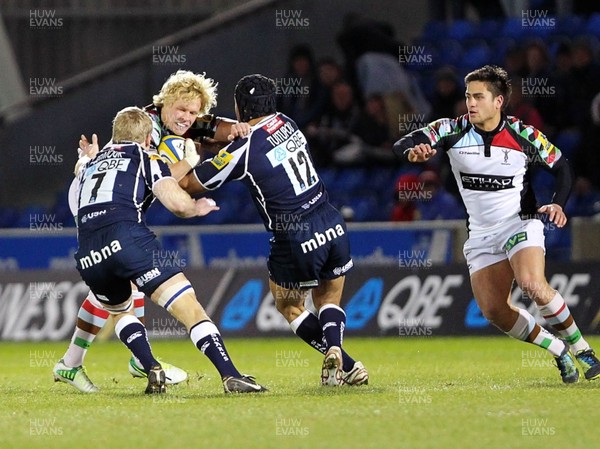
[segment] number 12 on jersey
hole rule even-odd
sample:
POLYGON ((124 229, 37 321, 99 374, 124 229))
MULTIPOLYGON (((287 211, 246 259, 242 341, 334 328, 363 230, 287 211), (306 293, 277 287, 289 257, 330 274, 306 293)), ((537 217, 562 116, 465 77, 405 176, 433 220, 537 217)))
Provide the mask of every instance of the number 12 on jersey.
POLYGON ((282 164, 297 196, 314 186, 319 179, 306 149, 306 140, 304 136, 300 131, 296 131, 290 138, 271 150, 266 155, 274 168, 282 164))

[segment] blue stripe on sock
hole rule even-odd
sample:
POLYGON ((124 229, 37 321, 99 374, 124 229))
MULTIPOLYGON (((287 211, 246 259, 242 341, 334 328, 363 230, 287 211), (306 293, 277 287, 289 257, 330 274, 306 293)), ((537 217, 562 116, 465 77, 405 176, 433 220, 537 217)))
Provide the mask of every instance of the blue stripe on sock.
POLYGON ((186 290, 192 288, 191 284, 188 284, 188 285, 184 287, 174 294, 165 304, 164 308, 167 309, 171 304, 173 302, 186 290))
POLYGON ((102 328, 107 320, 107 319, 102 318, 94 315, 90 313, 86 310, 82 308, 81 307, 78 313, 78 318, 82 319, 84 321, 100 328, 102 328))

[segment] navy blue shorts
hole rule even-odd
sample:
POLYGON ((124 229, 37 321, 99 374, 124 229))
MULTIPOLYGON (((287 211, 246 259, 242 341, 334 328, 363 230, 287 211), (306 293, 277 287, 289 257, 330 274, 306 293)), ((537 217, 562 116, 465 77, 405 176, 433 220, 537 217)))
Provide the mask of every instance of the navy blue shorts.
POLYGON ((346 225, 339 211, 328 203, 324 203, 295 223, 285 231, 275 232, 270 242, 271 249, 268 261, 269 276, 273 282, 287 289, 311 288, 319 285, 320 280, 330 280, 344 275, 353 265, 351 257, 346 225))
POLYGON ((147 228, 144 224, 132 222, 123 222, 110 225, 91 232, 81 233, 78 237, 79 248, 75 255, 77 269, 85 282, 100 301, 113 305, 120 304, 127 300, 131 294, 131 286, 130 281, 135 283, 139 290, 150 296, 158 286, 173 276, 181 272, 176 263, 171 263, 162 248, 154 233, 147 228))

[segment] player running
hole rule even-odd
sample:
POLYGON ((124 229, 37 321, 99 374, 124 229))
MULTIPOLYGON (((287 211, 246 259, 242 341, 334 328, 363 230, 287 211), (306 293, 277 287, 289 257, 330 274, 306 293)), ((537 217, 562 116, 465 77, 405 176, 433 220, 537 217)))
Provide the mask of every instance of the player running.
POLYGON ((293 120, 276 111, 276 87, 274 81, 261 75, 256 74, 243 77, 235 87, 235 107, 237 119, 251 124, 251 133, 245 138, 236 140, 210 160, 205 161, 179 183, 191 194, 216 189, 228 181, 239 180, 248 187, 267 230, 271 232, 271 249, 268 262, 270 288, 278 310, 286 319, 297 336, 325 355, 321 379, 323 385, 359 385, 368 383, 368 374, 362 363, 354 360, 341 348, 346 318, 345 313, 340 306, 345 274, 353 265, 350 255, 346 226, 341 215, 329 202, 325 187, 314 168, 305 137, 293 120), (304 301, 310 290, 318 316, 304 308, 304 301))
MULTIPOLYGON (((82 167, 78 177, 80 184, 78 215, 78 249, 75 255, 78 271, 97 299, 112 314, 132 309, 131 282, 185 325, 195 346, 207 356, 220 373, 226 393, 245 393, 267 391, 250 377, 240 374, 231 361, 219 332, 197 300, 192 286, 181 271, 170 264, 156 264, 152 254, 161 254, 161 246, 155 235, 145 225, 145 211, 154 196, 170 211, 183 218, 201 216, 218 209, 211 199, 194 200, 180 188, 165 162, 157 154, 146 151, 150 148, 152 122, 148 115, 139 108, 131 107, 120 111, 114 119, 112 143, 103 148, 95 158, 82 167)), ((148 376, 148 388, 155 392, 164 392, 165 374, 160 364, 152 355, 146 338, 141 339, 143 326, 133 315, 129 315, 130 325, 121 330, 119 336, 138 358, 148 376)), ((193 167, 200 161, 193 147, 186 155, 183 163, 193 167)))
POLYGON ((568 222, 563 210, 572 186, 571 169, 565 157, 540 131, 503 112, 510 98, 511 87, 507 72, 500 67, 487 65, 470 73, 465 77, 467 114, 455 119, 440 119, 404 137, 394 144, 394 153, 412 162, 426 162, 440 149, 447 154, 468 214, 469 237, 464 246, 474 296, 484 316, 509 336, 544 348, 554 355, 563 383, 577 383, 579 372, 571 353, 578 362, 588 380, 600 377, 600 363, 577 326, 561 294, 549 286, 545 277, 544 216, 557 227, 563 227, 568 222), (540 166, 556 175, 556 190, 551 203, 538 207, 530 182, 530 168, 540 166), (558 338, 537 324, 534 317, 525 310, 514 306, 510 302, 513 279, 536 304, 541 314, 565 340, 558 338))
MULTIPOLYGON (((250 130, 249 125, 209 114, 210 109, 216 105, 216 84, 212 79, 189 71, 179 70, 168 78, 157 95, 153 96, 153 104, 144 108, 152 120, 151 148, 157 149, 163 136, 174 134, 209 142, 215 141, 224 143, 248 134, 250 130)), ((83 364, 86 353, 97 335, 107 322, 109 314, 90 292, 80 307, 76 325, 70 344, 65 354, 53 369, 54 380, 68 383, 86 393, 99 391, 84 371, 83 364)), ((174 384, 182 382, 187 379, 187 372, 177 367, 161 361, 167 376, 167 384, 174 384)), ((99 151, 97 135, 93 134, 91 143, 83 134, 79 143, 80 149, 93 156, 99 151)), ((144 294, 134 289, 133 296, 135 314, 143 323, 144 319, 144 294)), ((135 357, 131 357, 128 368, 133 377, 146 377, 147 374, 141 364, 135 357)), ((70 203, 78 200, 70 195, 70 203)), ((164 155, 171 163, 176 161, 164 155)))

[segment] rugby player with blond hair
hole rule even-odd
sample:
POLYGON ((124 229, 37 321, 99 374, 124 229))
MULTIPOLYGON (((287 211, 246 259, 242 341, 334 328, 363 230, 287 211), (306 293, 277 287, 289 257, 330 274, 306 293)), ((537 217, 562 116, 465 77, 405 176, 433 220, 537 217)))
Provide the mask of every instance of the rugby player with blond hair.
MULTIPOLYGON (((143 108, 152 120, 150 148, 157 149, 163 137, 169 135, 175 135, 193 139, 203 144, 204 148, 225 143, 249 134, 250 126, 246 123, 212 115, 208 112, 216 105, 217 93, 217 83, 203 74, 199 74, 186 70, 179 70, 169 76, 157 94, 153 96, 153 103, 143 108)), ((81 391, 86 393, 99 391, 84 371, 83 364, 86 353, 97 335, 107 322, 109 314, 90 291, 79 310, 76 326, 69 346, 63 357, 55 366, 53 372, 55 380, 69 383, 81 391)), ((187 379, 187 372, 166 362, 160 361, 166 374, 168 384, 180 383, 187 379)), ((92 157, 99 151, 98 136, 93 133, 91 143, 83 134, 79 143, 80 151, 92 157)), ((144 294, 134 289, 133 295, 135 315, 143 322, 145 313, 144 294)), ((128 367, 130 374, 135 377, 146 377, 147 373, 140 362, 131 356, 128 367)), ((162 153, 167 162, 175 163, 177 158, 173 155, 162 153)), ((175 168, 170 166, 174 177, 179 178, 175 168)))

